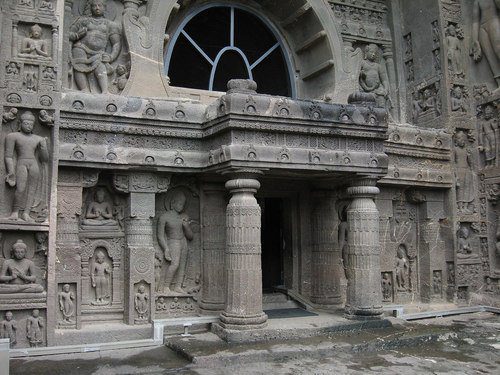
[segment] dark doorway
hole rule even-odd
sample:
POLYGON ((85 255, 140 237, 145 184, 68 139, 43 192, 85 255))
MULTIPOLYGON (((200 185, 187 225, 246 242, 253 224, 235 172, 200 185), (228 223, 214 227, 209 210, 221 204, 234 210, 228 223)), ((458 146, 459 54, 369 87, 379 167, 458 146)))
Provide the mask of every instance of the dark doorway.
POLYGON ((262 211, 262 229, 261 233, 262 255, 262 279, 264 292, 271 292, 276 289, 282 289, 285 283, 284 266, 286 243, 285 239, 286 233, 284 215, 284 200, 279 198, 264 198, 259 201, 262 211))

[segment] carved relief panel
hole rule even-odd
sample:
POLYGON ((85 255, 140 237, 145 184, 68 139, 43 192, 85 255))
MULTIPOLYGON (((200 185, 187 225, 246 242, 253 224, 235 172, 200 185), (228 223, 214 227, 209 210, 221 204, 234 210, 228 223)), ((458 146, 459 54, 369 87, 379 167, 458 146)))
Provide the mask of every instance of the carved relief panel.
POLYGON ((134 28, 143 45, 151 46, 149 31, 149 20, 145 15, 145 6, 147 0, 120 1, 116 0, 80 0, 75 2, 71 8, 66 7, 66 16, 72 20, 65 29, 65 36, 71 50, 67 57, 69 66, 68 76, 69 88, 83 92, 119 94, 124 90, 129 78, 131 68, 128 47, 130 45, 124 36, 134 28))
POLYGON ((160 303, 160 309, 156 308, 156 317, 176 315, 189 315, 198 310, 197 302, 199 293, 201 289, 201 247, 199 197, 197 189, 192 185, 179 182, 173 183, 171 189, 166 193, 157 195, 156 206, 157 214, 155 220, 155 246, 156 250, 155 263, 155 270, 156 292, 155 304, 160 303))
POLYGON ((5 182, 0 185, 0 194, 2 198, 0 206, 0 225, 18 224, 23 225, 45 225, 48 219, 48 212, 49 198, 48 194, 50 183, 51 159, 50 129, 40 121, 41 111, 21 110, 12 107, 4 109, 2 130, 0 134, 0 141, 3 146, 0 152, 0 157, 4 160, 0 165, 0 174, 5 182))

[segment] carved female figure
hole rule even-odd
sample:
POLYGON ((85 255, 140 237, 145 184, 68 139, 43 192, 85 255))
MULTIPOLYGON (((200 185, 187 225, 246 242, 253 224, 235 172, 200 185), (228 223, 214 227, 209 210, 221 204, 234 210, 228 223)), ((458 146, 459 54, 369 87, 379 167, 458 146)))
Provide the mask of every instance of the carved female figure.
POLYGON ((474 201, 474 184, 472 170, 472 155, 470 150, 466 147, 467 139, 467 135, 462 130, 456 133, 455 147, 455 160, 457 168, 456 171, 456 190, 458 209, 462 212, 467 210, 470 203, 474 201))
POLYGON ((42 329, 44 326, 43 318, 39 316, 39 311, 40 310, 36 309, 32 311, 32 316, 28 317, 26 323, 26 336, 29 342, 31 347, 37 347, 43 343, 43 336, 42 329))
POLYGON ((169 263, 166 274, 164 288, 165 293, 171 292, 171 285, 174 285, 174 292, 185 294, 185 291, 182 289, 184 280, 188 248, 187 241, 191 241, 194 237, 194 235, 190 225, 191 223, 188 216, 185 212, 186 197, 182 191, 178 190, 172 194, 170 200, 166 199, 165 204, 166 212, 159 218, 157 230, 159 244, 164 252, 165 260, 169 263))
POLYGON ((500 5, 500 0, 475 0, 473 7, 472 38, 473 42, 472 49, 472 56, 476 62, 480 61, 484 53, 492 71, 498 87, 496 91, 500 90, 500 20, 498 12, 500 5))
POLYGON ((105 254, 101 251, 96 252, 96 261, 92 268, 91 275, 92 287, 95 287, 96 299, 95 304, 103 305, 101 304, 107 304, 106 298, 107 300, 109 297, 109 287, 108 276, 111 272, 109 265, 105 261, 105 254))
POLYGON ((388 273, 384 273, 382 280, 382 293, 384 301, 391 301, 392 299, 392 282, 388 273))
POLYGON ((74 314, 75 311, 74 306, 74 302, 73 302, 75 298, 74 294, 70 290, 70 284, 64 284, 63 289, 58 295, 59 299, 59 308, 62 313, 64 321, 71 324, 71 318, 74 314))
POLYGON ((406 249, 404 245, 400 245, 397 250, 396 269, 396 280, 399 291, 408 291, 409 271, 409 267, 408 260, 406 256, 406 249))
POLYGON ((104 15, 106 4, 106 0, 88 0, 88 4, 90 8, 90 15, 78 18, 73 24, 70 29, 69 39, 73 43, 71 60, 76 84, 78 90, 90 92, 89 77, 95 78, 102 93, 108 93, 108 76, 114 71, 110 64, 115 61, 118 57, 122 47, 121 32, 119 25, 112 21, 106 19, 104 15), (111 47, 111 53, 106 52, 109 44, 111 47))
POLYGON ((0 327, 0 337, 6 339, 10 339, 10 347, 13 348, 17 343, 17 322, 13 319, 13 315, 11 311, 7 311, 5 314, 5 319, 1 322, 0 327))

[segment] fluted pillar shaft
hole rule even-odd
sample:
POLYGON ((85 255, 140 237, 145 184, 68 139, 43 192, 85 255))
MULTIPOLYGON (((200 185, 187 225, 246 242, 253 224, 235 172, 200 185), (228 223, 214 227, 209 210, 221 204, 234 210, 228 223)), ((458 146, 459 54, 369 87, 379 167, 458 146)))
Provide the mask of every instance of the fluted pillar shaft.
POLYGON ((341 298, 339 286, 340 282, 340 253, 339 248, 335 246, 335 240, 337 233, 334 228, 335 216, 336 212, 335 207, 335 202, 331 192, 315 192, 313 198, 314 203, 312 213, 312 270, 313 271, 311 301, 316 304, 326 307, 340 303, 341 298))
POLYGON ((262 279, 261 256, 261 210, 254 195, 260 187, 260 183, 254 178, 246 176, 230 180, 226 183, 226 187, 232 195, 226 210, 226 259, 225 263, 226 293, 225 309, 220 318, 222 328, 240 330, 260 328, 266 326, 267 316, 262 310, 262 279))
POLYGON ((348 228, 347 273, 348 282, 346 304, 345 308, 347 317, 360 319, 379 318, 382 313, 382 304, 380 260, 379 223, 379 213, 373 198, 379 193, 379 189, 375 186, 377 180, 371 179, 365 179, 360 181, 354 186, 347 189, 348 194, 352 197, 352 201, 347 212, 348 228))

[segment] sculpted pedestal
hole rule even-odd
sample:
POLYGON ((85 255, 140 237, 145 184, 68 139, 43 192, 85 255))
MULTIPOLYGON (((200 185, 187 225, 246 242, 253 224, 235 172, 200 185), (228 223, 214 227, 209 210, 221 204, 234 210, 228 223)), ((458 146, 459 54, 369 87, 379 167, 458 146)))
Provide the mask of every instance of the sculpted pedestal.
POLYGON ((368 178, 357 181, 356 185, 347 189, 348 194, 352 197, 352 201, 347 212, 348 224, 347 273, 348 282, 346 304, 345 309, 346 317, 354 319, 367 319, 380 318, 382 311, 382 302, 380 260, 379 224, 379 213, 373 198, 379 193, 375 179, 368 178))
POLYGON ((261 328, 266 326, 267 316, 262 310, 262 279, 261 256, 261 210, 254 195, 260 187, 260 183, 255 178, 254 174, 241 174, 226 183, 226 187, 231 193, 231 198, 226 210, 226 260, 225 264, 226 290, 227 294, 224 311, 220 317, 220 324, 223 328, 233 330, 243 330, 261 328))

